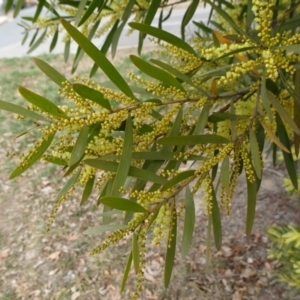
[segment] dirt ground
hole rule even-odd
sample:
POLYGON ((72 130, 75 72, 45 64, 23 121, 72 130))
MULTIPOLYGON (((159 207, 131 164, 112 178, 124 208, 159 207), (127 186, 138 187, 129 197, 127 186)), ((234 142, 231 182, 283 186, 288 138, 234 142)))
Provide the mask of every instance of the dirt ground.
MULTIPOLYGON (((0 299, 83 299, 130 299, 130 290, 134 289, 134 275, 129 276, 128 291, 121 295, 119 289, 129 249, 125 241, 95 257, 89 256, 88 252, 103 236, 89 236, 82 234, 87 228, 97 226, 101 211, 94 205, 96 198, 92 197, 87 205, 79 209, 78 199, 71 199, 58 214, 51 232, 45 234, 45 222, 51 209, 55 195, 61 185, 59 181, 60 170, 52 168, 43 176, 44 165, 41 165, 13 182, 8 182, 6 170, 0 174, 1 197, 0 210, 0 299)), ((210 265, 206 266, 206 229, 207 221, 200 204, 198 205, 196 230, 192 248, 188 257, 184 260, 177 254, 172 284, 168 290, 164 290, 162 283, 164 250, 148 247, 146 276, 146 285, 142 299, 214 299, 218 300, 229 299, 237 300, 242 299, 300 299, 290 291, 272 280, 271 274, 274 264, 265 257, 268 239, 265 233, 267 227, 272 224, 287 223, 299 224, 299 208, 296 202, 289 199, 281 187, 282 175, 281 170, 273 170, 271 166, 264 169, 265 176, 258 198, 256 219, 252 235, 247 239, 244 234, 245 206, 246 201, 245 190, 245 182, 240 181, 234 201, 232 216, 223 218, 223 231, 224 237, 222 249, 218 253, 212 246, 212 255, 210 265)), ((1 170, 3 170, 5 158, 1 150, 1 170)))
MULTIPOLYGON (((5 157, 7 151, 17 146, 13 134, 6 133, 0 136, 0 294, 0 300, 29 299, 39 300, 46 299, 96 300, 98 299, 109 300, 130 299, 130 294, 135 285, 135 277, 132 271, 129 276, 127 290, 120 295, 120 286, 130 246, 124 241, 93 258, 89 254, 89 250, 103 239, 104 235, 90 236, 82 233, 88 228, 98 226, 101 211, 96 205, 96 195, 93 195, 83 207, 79 207, 80 195, 74 195, 59 212, 49 233, 45 232, 45 224, 54 203, 55 196, 63 184, 61 179, 62 171, 58 168, 46 166, 43 162, 13 181, 7 181, 8 175, 14 164, 5 157)), ((241 177, 233 203, 231 217, 223 216, 223 245, 221 251, 217 252, 212 244, 210 264, 206 263, 206 235, 207 219, 200 204, 201 195, 196 199, 197 211, 197 221, 192 248, 187 258, 183 259, 177 253, 172 283, 166 291, 163 287, 163 274, 164 250, 148 246, 147 261, 145 276, 145 287, 142 299, 157 300, 162 299, 211 300, 257 300, 271 300, 275 299, 298 300, 300 296, 281 284, 275 282, 272 275, 275 263, 268 260, 266 251, 268 243, 266 229, 273 224, 290 223, 299 225, 299 216, 300 210, 296 200, 291 200, 282 187, 282 181, 285 173, 280 166, 275 168, 268 161, 265 167, 262 185, 258 196, 256 216, 252 236, 245 238, 245 222, 246 188, 245 181, 241 177)))

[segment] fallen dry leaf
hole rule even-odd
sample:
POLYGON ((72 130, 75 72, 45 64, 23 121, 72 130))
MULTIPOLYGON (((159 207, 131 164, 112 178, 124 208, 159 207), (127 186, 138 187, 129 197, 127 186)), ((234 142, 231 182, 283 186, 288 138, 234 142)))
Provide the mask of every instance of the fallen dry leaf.
POLYGON ((80 296, 80 292, 76 292, 72 294, 71 299, 71 300, 75 300, 80 296))
POLYGON ((9 249, 6 249, 0 252, 0 258, 4 258, 8 256, 9 256, 9 249))
POLYGON ((152 283, 156 283, 157 282, 155 278, 148 273, 146 271, 144 274, 146 280, 152 282, 152 283))
POLYGON ((255 270, 252 268, 248 267, 244 269, 241 275, 241 278, 243 278, 247 279, 251 277, 256 276, 257 274, 256 270, 255 270))
POLYGON ((54 252, 47 257, 51 260, 57 260, 59 258, 61 251, 58 251, 54 252))
POLYGON ((232 300, 242 300, 242 296, 239 291, 235 291, 235 292, 232 297, 232 300))
POLYGON ((71 234, 68 236, 68 240, 70 241, 74 241, 78 239, 79 238, 79 234, 71 234))

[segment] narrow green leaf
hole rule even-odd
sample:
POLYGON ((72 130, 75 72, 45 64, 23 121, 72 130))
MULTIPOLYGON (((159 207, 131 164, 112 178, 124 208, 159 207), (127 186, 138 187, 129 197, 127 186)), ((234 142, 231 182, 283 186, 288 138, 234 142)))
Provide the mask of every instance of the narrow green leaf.
POLYGON ((254 14, 252 10, 252 0, 247 0, 247 4, 246 21, 246 30, 250 30, 252 22, 253 22, 254 18, 254 14))
POLYGON ((108 100, 104 98, 103 94, 100 92, 94 89, 82 84, 73 84, 73 87, 74 91, 82 97, 90 100, 109 110, 111 110, 111 106, 108 100))
POLYGON ((96 135, 97 136, 98 136, 101 128, 101 122, 99 122, 89 126, 89 131, 90 135, 89 133, 88 143, 92 142, 96 135))
MULTIPOLYGON (((211 170, 211 180, 214 181, 217 175, 219 167, 218 168, 219 164, 217 161, 217 163, 213 164, 213 166, 211 170)), ((214 151, 214 157, 217 157, 218 153, 219 155, 219 150, 217 149, 215 150, 214 151)))
POLYGON ((78 137, 75 144, 69 160, 68 165, 71 166, 77 163, 81 159, 85 152, 85 150, 88 140, 89 127, 86 125, 84 125, 81 129, 78 135, 78 137))
MULTIPOLYGON (((168 135, 169 137, 172 136, 177 135, 179 134, 181 125, 182 125, 183 111, 182 107, 181 106, 177 114, 176 118, 170 131, 168 135)), ((160 148, 159 152, 164 153, 171 152, 174 147, 173 145, 164 145, 160 148)), ((154 109, 153 112, 155 111, 154 109)))
POLYGON ((217 5, 211 1, 209 0, 205 0, 205 2, 209 4, 218 14, 219 15, 232 27, 235 31, 244 36, 247 36, 248 38, 248 34, 243 31, 237 24, 227 13, 222 7, 217 5))
POLYGON ((235 7, 230 1, 222 0, 220 0, 220 3, 230 9, 234 9, 235 7))
MULTIPOLYGON (((260 123, 260 122, 257 121, 256 128, 256 139, 258 144, 258 148, 260 153, 263 153, 265 138, 266 134, 264 130, 264 129, 260 123)), ((257 187, 257 192, 259 189, 262 181, 263 173, 263 168, 261 172, 261 177, 259 180, 257 176, 256 175, 257 187)))
POLYGON ((79 27, 79 22, 82 15, 87 2, 87 0, 80 0, 79 3, 75 17, 75 20, 74 21, 76 26, 79 27))
POLYGON ((79 27, 85 23, 86 21, 92 14, 96 8, 102 6, 104 2, 104 0, 92 0, 88 6, 87 10, 86 11, 82 17, 78 24, 78 28, 79 27))
POLYGON ((164 22, 168 20, 169 19, 171 15, 173 10, 173 6, 172 6, 169 11, 165 17, 163 17, 162 22, 164 22))
POLYGON ((253 226, 255 215, 256 202, 257 188, 257 184, 255 180, 252 184, 252 182, 249 182, 248 178, 247 181, 247 207, 246 226, 246 233, 248 237, 251 233, 252 228, 253 226))
POLYGON ((176 249, 177 228, 177 218, 175 208, 172 214, 173 219, 171 227, 169 231, 168 242, 167 250, 166 255, 165 261, 164 278, 164 285, 166 289, 169 285, 172 273, 176 249))
POLYGON ((138 238, 136 234, 134 233, 133 232, 132 245, 132 252, 134 267, 136 274, 138 274, 139 270, 140 259, 140 255, 138 242, 138 238))
POLYGON ((242 41, 241 37, 237 34, 227 34, 223 36, 225 38, 233 42, 239 43, 243 42, 242 41))
POLYGON ((274 142, 271 146, 272 154, 272 159, 273 167, 276 167, 277 163, 277 146, 274 142))
MULTIPOLYGON (((181 165, 182 162, 180 161, 168 161, 170 162, 165 162, 168 164, 164 167, 164 171, 169 172, 167 171, 174 170, 178 170, 181 165)), ((159 190, 161 187, 161 185, 157 184, 154 183, 149 190, 149 192, 153 192, 159 190)), ((160 161, 159 163, 161 163, 160 161)))
POLYGON ((21 42, 21 45, 24 45, 28 37, 29 30, 28 32, 27 30, 24 34, 24 36, 21 42))
POLYGON ((142 102, 150 102, 155 103, 159 105, 163 105, 163 103, 160 99, 156 99, 155 98, 151 99, 148 99, 142 102))
POLYGON ((49 155, 45 155, 47 156, 43 156, 43 160, 44 160, 53 164, 65 166, 67 165, 67 161, 63 159, 49 155))
POLYGON ((161 120, 163 117, 158 111, 154 110, 150 113, 151 116, 157 120, 161 120))
POLYGON ((33 20, 33 22, 34 24, 37 20, 44 6, 46 0, 38 0, 38 4, 36 10, 35 9, 35 14, 33 20))
POLYGON ((197 75, 201 77, 204 77, 203 82, 207 81, 206 80, 205 78, 209 78, 209 79, 213 76, 217 76, 215 77, 221 76, 226 74, 226 69, 227 71, 230 67, 230 65, 226 65, 226 66, 214 69, 213 70, 198 74, 197 75))
POLYGON ((208 101, 207 103, 205 103, 202 109, 194 129, 193 134, 193 135, 197 135, 202 133, 205 128, 207 124, 209 113, 211 105, 208 101))
POLYGON ((137 203, 132 201, 125 198, 122 198, 107 196, 100 198, 100 203, 101 203, 112 208, 117 209, 123 211, 135 212, 139 212, 144 213, 148 211, 142 206, 137 203))
POLYGON ((65 64, 68 60, 70 52, 70 48, 71 42, 69 39, 65 44, 64 51, 64 58, 65 64))
POLYGON ((282 150, 288 153, 290 153, 290 150, 286 148, 287 147, 283 144, 282 143, 271 129, 261 120, 260 121, 261 125, 262 125, 266 132, 268 136, 274 144, 275 144, 282 150))
POLYGON ((75 56, 73 60, 73 64, 72 66, 71 73, 74 74, 78 66, 80 61, 84 56, 85 52, 83 50, 80 46, 78 46, 76 51, 75 56))
MULTIPOLYGON (((131 166, 129 169, 128 176, 131 176, 145 181, 149 181, 161 184, 164 184, 167 180, 167 179, 156 174, 155 173, 148 170, 142 169, 135 167, 131 166)), ((112 172, 116 172, 118 168, 118 163, 102 161, 97 159, 87 159, 83 161, 86 163, 86 164, 99 169, 112 172)))
POLYGON ((266 133, 265 133, 264 129, 260 123, 261 122, 257 122, 256 126, 257 126, 256 134, 256 138, 258 143, 259 150, 262 154, 264 147, 265 137, 266 133))
POLYGON ((266 72, 264 69, 264 73, 262 77, 261 92, 261 96, 262 104, 264 108, 265 109, 270 121, 274 120, 273 119, 271 108, 269 102, 267 98, 266 83, 266 72))
MULTIPOLYGON (((293 89, 283 74, 284 73, 280 70, 279 69, 279 73, 281 81, 284 87, 294 99, 298 104, 299 106, 300 104, 300 90, 296 89, 297 85, 295 83, 295 89, 293 89)), ((300 71, 297 68, 295 73, 297 73, 297 71, 300 71)), ((295 75, 296 77, 296 74, 295 75)))
MULTIPOLYGON (((97 201, 97 205, 98 207, 101 203, 101 197, 102 199, 105 195, 106 196, 110 195, 113 181, 113 179, 109 179, 104 187, 101 192, 99 197, 97 201)), ((103 206, 103 217, 102 215, 103 224, 110 224, 112 219, 110 214, 113 210, 114 211, 111 207, 104 205, 103 206)), ((119 211, 119 212, 123 214, 123 211, 119 211)))
POLYGON ((43 139, 38 147, 35 147, 34 152, 29 154, 25 159, 26 160, 26 164, 24 165, 21 164, 15 168, 11 174, 10 173, 9 179, 12 179, 18 176, 24 172, 32 166, 36 161, 40 159, 46 150, 47 150, 51 143, 54 137, 55 133, 48 136, 44 139, 43 139))
POLYGON ((105 56, 102 52, 98 50, 96 46, 91 42, 80 32, 68 22, 62 18, 61 22, 65 29, 81 48, 85 51, 87 55, 91 57, 94 61, 103 71, 112 82, 126 95, 131 98, 135 99, 135 97, 125 80, 123 78, 112 64, 105 56))
POLYGON ((69 191, 74 185, 77 181, 77 179, 78 179, 82 169, 80 168, 78 168, 77 172, 71 176, 64 186, 60 191, 56 197, 55 201, 57 201, 69 191))
POLYGON ((31 47, 35 40, 38 34, 39 30, 40 29, 37 29, 32 38, 29 44, 29 47, 31 47))
POLYGON ((133 144, 133 129, 132 120, 130 114, 129 114, 126 122, 126 126, 124 140, 123 148, 122 153, 114 181, 111 193, 112 196, 116 196, 119 195, 119 190, 124 184, 127 178, 130 167, 133 144))
POLYGON ((49 52, 53 52, 52 51, 55 47, 57 43, 59 31, 58 32, 58 28, 55 32, 50 45, 49 52))
POLYGON ((293 52, 299 54, 300 54, 300 44, 295 44, 293 45, 282 46, 280 47, 279 48, 284 50, 293 52))
POLYGON ((182 49, 194 55, 196 55, 195 51, 189 44, 185 42, 180 38, 168 32, 146 24, 142 24, 134 22, 127 24, 132 28, 144 33, 155 37, 173 45, 182 49))
MULTIPOLYGON (((158 24, 158 28, 161 29, 162 29, 163 17, 163 12, 164 12, 162 8, 159 15, 158 24)), ((157 41, 160 42, 160 40, 157 41)))
POLYGON ((200 29, 207 34, 212 34, 213 32, 213 30, 205 25, 202 21, 198 22, 194 21, 192 21, 194 25, 195 25, 200 29))
POLYGON ((19 13, 22 8, 23 4, 24 4, 25 0, 17 0, 13 15, 14 19, 15 18, 17 17, 19 13))
POLYGON ((49 100, 25 88, 21 86, 19 86, 19 91, 22 96, 29 102, 38 107, 43 111, 57 118, 63 118, 68 119, 68 116, 60 109, 53 103, 49 100))
POLYGON ((190 190, 189 187, 186 187, 185 204, 185 214, 184 221, 183 236, 182 240, 181 253, 184 258, 188 253, 192 242, 194 230, 195 220, 195 205, 193 195, 190 190))
POLYGON ((191 78, 187 75, 183 73, 169 65, 161 61, 155 59, 151 59, 151 62, 155 64, 161 68, 167 71, 175 76, 179 79, 186 83, 187 83, 192 86, 196 89, 202 93, 207 96, 209 96, 209 93, 203 89, 198 85, 194 84, 191 78))
POLYGON ((130 58, 133 64, 143 72, 149 76, 162 82, 172 86, 179 90, 183 92, 185 92, 184 88, 182 86, 173 76, 161 69, 152 65, 140 58, 134 55, 130 55, 130 58))
POLYGON ((149 25, 151 24, 160 5, 161 4, 161 0, 153 0, 151 2, 146 15, 143 23, 149 25))
POLYGON ((95 62, 94 64, 90 71, 89 77, 92 78, 96 73, 99 67, 98 66, 95 62))
POLYGON ((213 185, 211 185, 212 193, 212 210, 211 214, 213 226, 214 238, 216 248, 219 250, 221 249, 222 241, 222 230, 221 219, 218 205, 215 192, 213 185))
POLYGON ((128 277, 132 262, 132 251, 131 251, 128 257, 127 263, 124 271, 121 287, 120 291, 123 292, 125 288, 126 282, 128 277))
POLYGON ((229 193, 230 179, 230 165, 229 158, 230 157, 226 156, 223 161, 221 166, 220 177, 221 183, 226 192, 229 193))
MULTIPOLYGON (((149 92, 146 91, 146 89, 138 86, 132 85, 130 85, 130 87, 133 92, 142 96, 149 97, 153 97, 153 94, 149 92)), ((100 83, 104 86, 113 90, 117 90, 116 86, 111 82, 109 81, 107 82, 100 83)), ((139 101, 138 99, 135 100, 139 101)))
POLYGON ((85 234, 92 235, 101 233, 106 232, 111 232, 119 230, 126 229, 127 227, 126 225, 114 224, 110 224, 106 225, 102 225, 97 227, 90 228, 84 231, 83 233, 85 234))
MULTIPOLYGON (((236 140, 237 136, 237 124, 236 120, 231 120, 230 125, 231 136, 232 140, 236 140)), ((231 114, 235 115, 235 111, 236 111, 234 103, 234 99, 231 99, 230 102, 230 110, 229 110, 231 114)))
POLYGON ((195 170, 187 170, 189 171, 184 171, 176 175, 162 186, 161 191, 165 191, 171 188, 177 184, 185 180, 190 177, 191 177, 195 174, 195 170))
POLYGON ((18 105, 13 104, 5 101, 0 100, 0 109, 3 110, 7 111, 32 119, 43 121, 49 121, 44 116, 40 115, 39 114, 32 111, 30 111, 18 105))
MULTIPOLYGON (((138 41, 137 52, 140 56, 141 54, 141 53, 143 45, 143 38, 145 35, 144 33, 140 31, 138 34, 139 38, 138 36, 138 41)), ((140 18, 143 19, 147 11, 148 10, 143 10, 141 13, 140 18)))
POLYGON ((56 70, 48 64, 42 60, 37 58, 33 58, 34 62, 41 71, 46 75, 55 83, 62 88, 63 88, 63 84, 62 83, 67 81, 67 79, 61 74, 56 70))
MULTIPOLYGON (((294 110, 293 119, 299 129, 300 127, 300 103, 295 98, 294 101, 294 110)), ((300 70, 298 69, 297 69, 294 74, 294 78, 293 79, 295 88, 295 92, 298 94, 300 94, 300 70)), ((300 136, 294 133, 294 145, 296 157, 299 157, 300 141, 300 136)))
MULTIPOLYGON (((97 205, 98 207, 101 203, 101 199, 109 194, 111 190, 112 183, 112 179, 109 179, 106 183, 102 189, 100 194, 97 200, 97 205)), ((109 207, 105 205, 103 205, 103 212, 102 214, 103 218, 103 222, 104 224, 108 224, 110 222, 104 222, 104 217, 108 216, 110 219, 110 213, 112 213, 112 209, 109 207)))
MULTIPOLYGON (((161 161, 170 160, 177 160, 176 156, 177 156, 181 153, 179 152, 156 152, 152 151, 154 152, 133 152, 132 155, 132 160, 163 160, 161 161)), ((120 155, 110 154, 98 158, 98 160, 116 160, 120 159, 120 155)), ((196 155, 192 155, 186 160, 206 160, 206 158, 201 156, 196 155)))
POLYGON ((262 171, 261 157, 257 140, 254 132, 250 127, 249 131, 249 135, 250 141, 249 139, 250 144, 251 156, 253 162, 253 166, 256 174, 259 179, 261 179, 262 171))
MULTIPOLYGON (((77 48, 77 49, 74 60, 73 59, 72 71, 71 69, 72 74, 75 72, 78 66, 80 61, 83 57, 85 53, 83 49, 79 45, 77 48)), ((91 41, 95 34, 100 24, 100 20, 97 20, 99 21, 93 23, 93 27, 89 30, 87 38, 87 40, 91 41)))
POLYGON ((149 221, 147 224, 147 230, 148 232, 151 228, 155 220, 156 220, 159 213, 159 209, 157 210, 151 214, 151 218, 150 216, 149 221))
MULTIPOLYGON (((117 34, 118 27, 119 23, 119 20, 117 20, 114 25, 111 29, 106 37, 105 42, 103 44, 101 48, 101 52, 104 54, 106 54, 111 44, 112 57, 114 57, 113 50, 113 42, 117 34)), ((96 63, 95 65, 97 66, 96 63)), ((92 77, 91 75, 90 77, 92 77)), ((131 1, 132 3, 132 0, 131 1)), ((92 72, 91 73, 92 75, 92 72)))
POLYGON ((238 115, 229 113, 225 113, 224 113, 219 112, 213 113, 208 117, 208 121, 211 122, 215 123, 220 122, 226 120, 245 120, 249 118, 248 116, 238 115))
POLYGON ((125 9, 122 17, 122 21, 128 22, 127 21, 131 15, 133 6, 134 6, 135 2, 135 0, 129 0, 127 5, 125 9))
POLYGON ((55 10, 53 5, 49 4, 46 0, 44 3, 44 7, 46 7, 49 11, 50 12, 56 16, 58 18, 60 18, 60 16, 56 10, 55 10))
POLYGON ((267 97, 273 106, 281 117, 291 128, 296 134, 300 135, 300 131, 298 127, 295 123, 293 119, 287 112, 280 103, 274 95, 268 91, 267 92, 267 97))
MULTIPOLYGON (((33 45, 32 43, 32 45, 27 52, 27 54, 28 54, 35 50, 44 40, 46 36, 47 31, 47 27, 40 36, 35 42, 33 45)), ((22 1, 24 0, 20 0, 22 1)))
POLYGON ((202 135, 197 135, 177 136, 171 136, 159 139, 156 141, 160 144, 167 145, 177 145, 181 146, 192 145, 200 144, 215 143, 220 144, 229 143, 229 140, 221 136, 213 134, 206 134, 202 135))
POLYGON ((277 20, 276 25, 277 26, 273 29, 279 32, 283 32, 289 30, 293 30, 299 28, 300 17, 298 13, 292 18, 287 20, 286 20, 283 22, 278 22, 278 20, 277 20))
POLYGON ((114 58, 116 54, 119 41, 120 37, 127 22, 123 21, 120 25, 120 26, 116 28, 112 38, 111 45, 111 52, 112 58, 114 58))
POLYGON ((283 123, 278 113, 277 112, 276 117, 277 130, 279 138, 282 143, 289 151, 289 153, 285 151, 282 151, 282 152, 284 159, 285 164, 290 178, 295 190, 298 190, 298 179, 296 167, 291 151, 290 141, 283 123))
MULTIPOLYGON (((151 25, 152 22, 159 7, 161 2, 161 0, 152 0, 150 3, 150 5, 146 13, 146 15, 144 19, 143 24, 151 25)), ((138 51, 139 55, 143 45, 143 40, 145 39, 146 35, 145 33, 140 33, 139 40, 138 51)))
POLYGON ((193 17, 196 11, 199 4, 199 0, 192 0, 192 1, 186 11, 182 20, 181 27, 181 34, 183 41, 185 38, 185 28, 191 20, 193 17))
POLYGON ((135 4, 135 0, 129 0, 127 5, 124 11, 122 18, 122 22, 119 27, 116 27, 113 34, 112 33, 111 44, 111 50, 112 58, 116 57, 115 56, 119 40, 122 32, 127 23, 128 20, 132 13, 132 10, 135 4))
POLYGON ((14 0, 7 0, 5 3, 4 1, 5 5, 5 13, 7 14, 11 8, 14 2, 14 0))
POLYGON ((66 177, 70 175, 79 165, 83 157, 78 161, 78 162, 68 168, 66 172, 64 173, 63 177, 66 177))
MULTIPOLYGON (((97 206, 99 206, 101 204, 100 199, 105 196, 109 195, 111 188, 112 183, 112 179, 109 179, 106 183, 102 188, 99 196, 97 202, 97 206)), ((103 209, 103 211, 102 215, 106 215, 110 212, 108 212, 103 209)), ((104 207, 105 209, 105 206, 104 207)))
POLYGON ((249 50, 251 50, 256 48, 258 47, 243 47, 245 48, 240 48, 229 52, 223 55, 222 55, 216 59, 214 60, 216 61, 222 59, 226 57, 228 57, 241 52, 245 52, 249 50))

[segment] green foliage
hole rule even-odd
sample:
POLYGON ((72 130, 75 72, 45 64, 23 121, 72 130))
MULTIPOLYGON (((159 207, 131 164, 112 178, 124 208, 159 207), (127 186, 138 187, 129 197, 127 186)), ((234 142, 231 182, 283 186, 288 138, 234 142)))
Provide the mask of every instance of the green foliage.
POLYGON ((40 1, 35 18, 26 20, 34 24, 24 24, 25 36, 33 29, 37 31, 29 43, 30 51, 39 46, 45 36, 52 36, 51 51, 55 47, 58 32, 64 32, 65 56, 67 60, 71 41, 79 46, 71 69, 75 71, 83 54, 87 54, 95 63, 89 75, 94 75, 99 68, 105 75, 106 84, 83 77, 67 79, 46 62, 35 58, 36 66, 59 86, 60 106, 22 86, 19 93, 32 104, 27 109, 4 101, 0 101, 0 108, 34 120, 42 137, 22 160, 9 177, 13 178, 23 173, 39 159, 61 166, 68 181, 59 193, 48 221, 49 229, 61 204, 76 190, 82 188, 81 204, 88 203, 92 191, 98 193, 97 205, 103 208, 103 223, 85 232, 92 234, 109 231, 108 237, 90 252, 94 255, 125 238, 132 238, 132 246, 121 287, 123 291, 132 266, 137 278, 136 290, 131 299, 140 298, 144 277, 147 236, 152 237, 153 245, 166 245, 164 283, 166 288, 170 283, 178 241, 182 240, 181 251, 183 256, 187 255, 193 237, 195 221, 195 199, 200 198, 199 190, 203 191, 202 202, 212 228, 216 248, 220 250, 222 243, 222 213, 230 214, 231 203, 239 175, 246 174, 247 194, 245 230, 249 236, 255 221, 256 198, 263 175, 264 145, 273 144, 275 162, 278 148, 282 151, 286 168, 294 188, 298 190, 296 154, 299 155, 299 115, 296 110, 300 102, 300 59, 299 4, 287 1, 241 1, 237 4, 226 1, 204 1, 211 9, 208 24, 193 21, 195 10, 204 3, 193 1, 187 6, 181 25, 181 38, 163 30, 163 22, 169 18, 175 4, 168 1, 61 1, 58 10, 55 2, 40 1), (110 47, 114 57, 120 35, 131 15, 135 20, 128 25, 139 33, 138 52, 142 51, 143 42, 146 37, 154 38, 159 48, 159 58, 144 59, 135 55, 129 57, 141 76, 131 72, 126 79, 105 56, 110 47), (121 210, 125 221, 121 224, 109 224, 109 214, 121 210), (199 27, 193 40, 186 41, 186 26, 192 22, 199 27), (106 31, 110 31, 100 49, 93 44, 92 37, 103 35, 106 31), (37 18, 43 6, 52 13, 45 19, 37 18), (158 27, 151 25, 156 12, 160 14, 158 27), (179 219, 184 219, 183 238, 178 238, 181 233, 179 219), (102 19, 107 21, 103 28, 98 28, 102 19))
POLYGON ((273 226, 268 229, 268 233, 271 239, 271 243, 269 244, 268 255, 269 259, 275 259, 277 263, 277 270, 276 275, 279 281, 284 282, 288 284, 292 287, 298 290, 300 289, 300 255, 299 251, 300 245, 300 228, 289 225, 284 225, 280 226, 273 226))

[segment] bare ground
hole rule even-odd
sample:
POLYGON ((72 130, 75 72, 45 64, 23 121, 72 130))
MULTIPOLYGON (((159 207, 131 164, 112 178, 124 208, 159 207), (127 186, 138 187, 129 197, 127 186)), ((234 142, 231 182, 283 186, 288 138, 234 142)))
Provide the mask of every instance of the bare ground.
MULTIPOLYGON (((11 182, 7 180, 9 172, 14 165, 5 157, 6 151, 16 147, 14 137, 8 133, 0 137, 0 266, 0 300, 29 299, 69 299, 73 300, 106 299, 110 300, 130 299, 130 292, 134 289, 135 277, 131 271, 128 281, 128 289, 121 295, 119 290, 130 246, 125 241, 94 257, 89 256, 89 250, 103 239, 103 235, 89 236, 82 233, 88 228, 99 225, 101 210, 95 205, 97 196, 93 194, 86 205, 79 207, 79 194, 68 201, 58 214, 50 233, 45 233, 45 224, 54 203, 55 196, 62 185, 61 172, 58 168, 50 167, 42 163, 19 178, 11 182)), ((231 217, 223 216, 223 245, 221 251, 217 252, 212 245, 210 264, 206 263, 206 233, 207 221, 200 204, 200 194, 197 200, 197 225, 192 248, 187 258, 183 259, 177 253, 172 283, 168 290, 164 290, 162 282, 164 257, 164 250, 148 246, 145 286, 142 299, 194 299, 233 300, 250 299, 255 300, 300 299, 299 295, 274 281, 271 276, 274 268, 274 262, 268 260, 266 252, 268 241, 266 234, 267 227, 273 224, 290 223, 299 224, 299 205, 289 198, 283 190, 282 185, 283 171, 279 168, 275 169, 268 163, 264 171, 264 179, 258 196, 256 217, 252 235, 248 238, 244 237, 245 224, 246 186, 244 180, 240 180, 233 203, 232 213, 231 217)))

